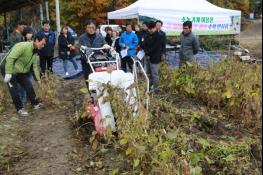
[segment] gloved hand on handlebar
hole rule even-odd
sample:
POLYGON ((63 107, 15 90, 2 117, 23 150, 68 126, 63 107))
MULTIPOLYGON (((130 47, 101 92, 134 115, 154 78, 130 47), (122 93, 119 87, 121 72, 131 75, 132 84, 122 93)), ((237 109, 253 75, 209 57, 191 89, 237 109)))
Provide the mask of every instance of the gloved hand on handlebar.
POLYGON ((109 49, 112 47, 107 44, 105 44, 104 43, 103 48, 108 50, 109 49))

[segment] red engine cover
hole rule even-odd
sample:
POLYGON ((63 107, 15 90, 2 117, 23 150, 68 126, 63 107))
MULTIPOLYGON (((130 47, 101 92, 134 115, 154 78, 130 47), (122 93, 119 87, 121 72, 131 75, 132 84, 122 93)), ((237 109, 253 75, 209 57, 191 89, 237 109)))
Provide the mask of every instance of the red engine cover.
POLYGON ((99 106, 95 105, 91 103, 90 102, 87 106, 86 111, 87 109, 87 111, 91 116, 92 120, 93 120, 96 131, 99 134, 104 134, 102 133, 106 130, 105 129, 103 125, 102 117, 101 112, 99 106))
POLYGON ((103 72, 107 71, 107 68, 111 68, 113 70, 117 70, 116 66, 111 66, 109 67, 101 67, 95 68, 95 72, 103 72))

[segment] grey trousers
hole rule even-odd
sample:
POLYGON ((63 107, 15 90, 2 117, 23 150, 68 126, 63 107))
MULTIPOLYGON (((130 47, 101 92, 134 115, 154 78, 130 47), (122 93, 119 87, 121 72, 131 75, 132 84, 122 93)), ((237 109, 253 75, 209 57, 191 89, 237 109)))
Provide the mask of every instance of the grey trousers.
POLYGON ((159 71, 158 64, 154 64, 152 63, 148 60, 146 60, 146 68, 147 74, 149 78, 150 82, 150 88, 153 84, 154 90, 156 93, 158 90, 159 75, 159 71))

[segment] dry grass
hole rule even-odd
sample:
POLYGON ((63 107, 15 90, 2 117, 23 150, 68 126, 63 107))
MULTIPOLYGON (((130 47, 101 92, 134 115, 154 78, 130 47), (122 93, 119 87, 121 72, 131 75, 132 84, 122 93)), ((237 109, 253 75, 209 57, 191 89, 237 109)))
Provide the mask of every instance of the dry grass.
POLYGON ((42 102, 44 103, 46 107, 51 108, 57 107, 58 103, 59 105, 58 94, 58 89, 61 82, 58 76, 56 76, 51 74, 47 74, 42 78, 41 82, 42 82, 40 87, 36 89, 38 89, 38 94, 41 101, 42 102))
POLYGON ((6 85, 3 81, 3 79, 1 75, 0 77, 0 113, 2 113, 8 105, 9 103, 10 105, 10 101, 11 99, 6 85))
POLYGON ((241 46, 248 49, 250 51, 250 55, 255 57, 259 59, 262 59, 262 38, 258 39, 260 38, 251 39, 247 38, 248 39, 244 38, 239 42, 241 42, 241 46))

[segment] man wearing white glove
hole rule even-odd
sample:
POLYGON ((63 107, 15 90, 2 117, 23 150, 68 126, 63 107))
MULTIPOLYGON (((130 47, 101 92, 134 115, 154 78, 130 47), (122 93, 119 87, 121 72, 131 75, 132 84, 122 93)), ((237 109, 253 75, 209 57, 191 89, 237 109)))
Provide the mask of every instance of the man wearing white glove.
POLYGON ((12 77, 12 74, 5 74, 4 81, 5 83, 9 83, 12 77))
MULTIPOLYGON (((85 25, 86 31, 85 33, 80 36, 79 41, 79 48, 81 48, 81 46, 85 46, 89 48, 100 48, 106 46, 106 42, 102 35, 98 33, 96 33, 96 24, 94 21, 90 20, 88 20, 85 25)), ((86 58, 82 56, 81 58, 81 62, 83 73, 87 87, 89 88, 88 81, 87 81, 89 76, 92 72, 92 70, 90 66, 87 62, 86 58)))
POLYGON ((20 116, 28 116, 28 112, 24 110, 22 100, 19 94, 19 85, 25 89, 28 97, 34 109, 38 109, 40 106, 39 101, 37 100, 35 92, 33 88, 32 84, 27 75, 31 70, 33 68, 34 77, 40 86, 41 83, 40 78, 40 74, 38 68, 38 63, 37 51, 45 46, 47 40, 45 35, 39 35, 35 37, 34 42, 21 42, 14 45, 12 49, 8 55, 5 64, 1 64, 1 71, 4 77, 4 81, 8 84, 9 91, 11 95, 13 102, 14 106, 16 107, 17 111, 20 116))
POLYGON ((103 48, 106 49, 112 49, 110 48, 112 47, 107 44, 103 45, 103 48))

